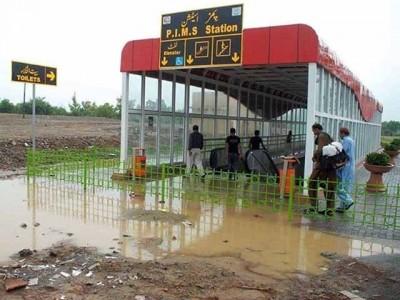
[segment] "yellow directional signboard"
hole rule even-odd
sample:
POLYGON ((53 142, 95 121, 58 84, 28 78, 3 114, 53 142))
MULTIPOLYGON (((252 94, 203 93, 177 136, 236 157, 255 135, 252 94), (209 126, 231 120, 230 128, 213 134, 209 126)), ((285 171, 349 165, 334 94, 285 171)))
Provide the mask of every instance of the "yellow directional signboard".
POLYGON ((162 15, 160 55, 159 65, 160 69, 169 69, 212 66, 242 65, 242 34, 243 4, 223 7, 212 8, 200 10, 162 15))
POLYGON ((11 80, 13 81, 31 83, 35 84, 56 85, 57 83, 57 70, 56 68, 37 65, 27 63, 17 62, 12 61, 12 76, 11 80))

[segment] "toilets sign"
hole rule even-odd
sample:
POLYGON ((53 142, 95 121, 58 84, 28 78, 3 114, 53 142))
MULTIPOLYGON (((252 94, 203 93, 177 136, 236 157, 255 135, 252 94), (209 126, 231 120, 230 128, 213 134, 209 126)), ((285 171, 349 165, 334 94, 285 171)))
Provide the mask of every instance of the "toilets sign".
POLYGON ((12 76, 11 80, 13 81, 37 84, 52 85, 57 86, 57 69, 53 67, 41 66, 28 63, 16 62, 12 61, 12 76))

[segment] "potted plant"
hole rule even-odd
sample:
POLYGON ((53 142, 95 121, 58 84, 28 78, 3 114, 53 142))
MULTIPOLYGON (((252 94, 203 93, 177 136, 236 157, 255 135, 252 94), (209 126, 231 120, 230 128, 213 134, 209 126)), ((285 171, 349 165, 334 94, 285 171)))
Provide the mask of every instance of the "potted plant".
POLYGON ((383 183, 383 174, 388 172, 395 166, 389 162, 389 156, 385 153, 372 152, 367 154, 364 162, 364 166, 366 170, 370 171, 370 177, 367 183, 366 187, 367 191, 372 192, 385 192, 386 189, 383 183))
POLYGON ((384 148, 383 152, 387 154, 389 157, 389 163, 394 164, 395 164, 395 158, 399 153, 399 146, 396 145, 392 143, 385 143, 387 144, 383 144, 383 148, 384 148))
POLYGON ((396 138, 392 140, 390 144, 394 146, 397 150, 400 150, 400 139, 398 138, 396 138))

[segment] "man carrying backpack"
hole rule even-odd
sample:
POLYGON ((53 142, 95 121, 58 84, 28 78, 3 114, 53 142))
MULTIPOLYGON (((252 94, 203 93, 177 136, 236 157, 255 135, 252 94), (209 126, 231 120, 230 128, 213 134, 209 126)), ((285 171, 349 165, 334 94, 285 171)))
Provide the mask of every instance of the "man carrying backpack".
POLYGON ((340 205, 336 209, 337 212, 343 212, 349 209, 354 203, 351 195, 353 188, 354 179, 355 173, 355 141, 350 137, 350 133, 348 128, 342 127, 339 131, 339 135, 342 140, 343 151, 344 150, 348 156, 348 162, 341 168, 336 171, 339 181, 337 189, 337 195, 340 201, 340 205))
POLYGON ((323 131, 322 125, 316 123, 312 125, 312 130, 315 136, 315 144, 317 147, 313 155, 312 159, 314 163, 314 167, 312 172, 309 178, 308 189, 309 199, 311 207, 305 210, 305 213, 309 214, 312 213, 317 213, 325 214, 328 216, 333 216, 334 211, 336 183, 337 179, 336 170, 322 170, 321 168, 320 159, 322 155, 322 148, 327 145, 334 141, 332 139, 328 134, 323 131), (322 182, 324 190, 324 195, 327 202, 326 206, 326 210, 318 211, 318 189, 322 182))

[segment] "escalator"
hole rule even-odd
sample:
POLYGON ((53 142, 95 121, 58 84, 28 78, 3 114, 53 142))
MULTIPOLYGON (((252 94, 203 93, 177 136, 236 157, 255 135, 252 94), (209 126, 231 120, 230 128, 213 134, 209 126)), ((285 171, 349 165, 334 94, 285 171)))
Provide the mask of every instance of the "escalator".
MULTIPOLYGON (((251 173, 257 173, 263 175, 280 175, 277 167, 268 152, 268 151, 261 149, 258 150, 248 150, 245 155, 244 161, 244 165, 246 172, 251 173)), ((211 151, 210 156, 210 167, 216 171, 228 171, 227 159, 226 155, 225 148, 216 148, 211 151)))
POLYGON ((268 151, 261 149, 256 150, 248 150, 245 155, 245 165, 247 172, 252 173, 257 173, 263 175, 280 175, 277 167, 268 152, 268 151))

